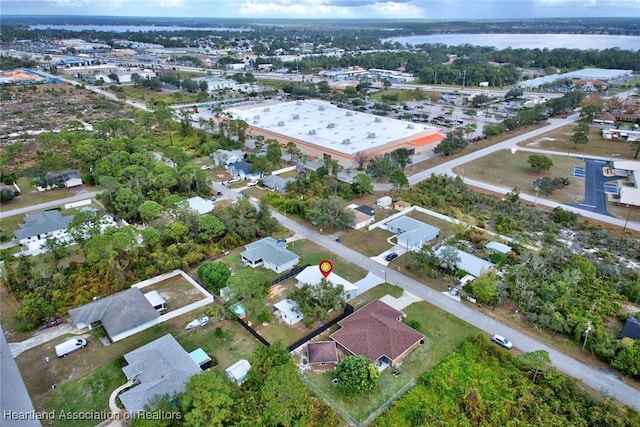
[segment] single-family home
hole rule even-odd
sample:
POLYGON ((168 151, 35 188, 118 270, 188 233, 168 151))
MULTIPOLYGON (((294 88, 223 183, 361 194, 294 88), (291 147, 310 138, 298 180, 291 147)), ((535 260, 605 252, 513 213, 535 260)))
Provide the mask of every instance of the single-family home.
POLYGON ((299 311, 297 304, 293 301, 289 299, 284 299, 274 304, 274 311, 277 316, 288 325, 291 326, 301 321, 304 317, 299 311))
POLYGON ((214 205, 211 201, 203 199, 202 197, 197 196, 186 199, 190 210, 197 212, 199 216, 206 214, 214 210, 214 205))
POLYGON ((424 336, 401 321, 404 314, 378 299, 372 301, 368 304, 339 322, 341 328, 329 337, 350 354, 366 356, 373 363, 380 367, 397 364, 414 349, 424 342, 424 336))
POLYGON ((53 238, 63 242, 68 242, 72 238, 67 234, 66 229, 73 220, 74 216, 70 215, 63 216, 59 211, 52 210, 37 213, 25 216, 23 224, 20 224, 18 230, 14 231, 14 236, 20 243, 24 247, 28 250, 40 250, 48 238, 53 238))
POLYGON ((250 363, 244 359, 240 359, 232 365, 224 370, 229 378, 230 379, 239 385, 246 379, 248 373, 251 368, 250 363))
POLYGON ((119 394, 120 400, 128 412, 135 415, 144 410, 146 405, 153 401, 154 396, 172 395, 185 392, 185 385, 192 376, 201 372, 201 368, 175 339, 170 333, 126 354, 123 359, 129 364, 121 369, 128 380, 134 382, 134 386, 119 394))
POLYGON ((275 191, 281 192, 285 192, 287 189, 287 185, 291 182, 296 181, 292 178, 283 178, 276 175, 267 175, 262 178, 263 184, 268 188, 275 191))
POLYGON ((102 325, 111 342, 116 342, 127 337, 157 324, 159 319, 159 313, 153 306, 157 301, 151 302, 136 286, 128 289, 94 301, 76 308, 69 310, 69 316, 73 324, 80 330, 91 329, 95 326, 102 325))
POLYGON ((354 229, 359 229, 363 228, 367 226, 373 222, 375 218, 375 209, 369 206, 364 205, 360 206, 354 205, 349 206, 354 212, 354 229))
POLYGON ((397 234, 397 244, 402 247, 410 251, 418 251, 426 244, 439 236, 440 229, 403 215, 386 223, 386 229, 391 232, 397 234))
POLYGON ((231 163, 227 165, 228 171, 233 175, 241 178, 246 180, 249 179, 262 179, 262 173, 257 173, 252 171, 253 165, 245 161, 236 161, 238 162, 231 163))
POLYGON ((640 319, 632 317, 626 321, 624 326, 619 336, 621 338, 625 338, 640 339, 640 319))
MULTIPOLYGON (((325 278, 321 272, 318 265, 311 266, 308 266, 297 275, 295 277, 297 281, 296 286, 301 287, 305 284, 316 286, 325 278)), ((325 279, 335 287, 341 285, 345 293, 345 301, 358 295, 359 287, 332 271, 325 279)))
POLYGON ((291 269, 299 262, 299 256, 286 248, 286 243, 276 241, 271 237, 267 237, 255 242, 245 245, 246 250, 241 255, 243 264, 255 267, 262 265, 266 268, 278 273, 291 269))
POLYGON ((455 252, 457 259, 455 263, 455 267, 460 270, 463 270, 475 277, 479 277, 484 273, 491 271, 496 265, 492 263, 476 256, 450 246, 442 246, 435 251, 435 255, 438 257, 442 256, 443 251, 447 250, 451 250, 455 252), (451 249, 444 249, 449 248, 451 249))
POLYGON ((379 198, 376 203, 377 206, 383 208, 389 208, 392 204, 392 198, 389 196, 384 196, 380 198, 379 198))
POLYGON ((244 157, 244 152, 241 150, 226 150, 220 149, 212 153, 211 156, 215 166, 226 166, 232 163, 242 160, 244 157))
POLYGON ((308 362, 313 369, 318 370, 322 370, 335 369, 338 362, 338 358, 337 349, 335 341, 323 341, 321 342, 309 342, 307 345, 307 352, 308 362))

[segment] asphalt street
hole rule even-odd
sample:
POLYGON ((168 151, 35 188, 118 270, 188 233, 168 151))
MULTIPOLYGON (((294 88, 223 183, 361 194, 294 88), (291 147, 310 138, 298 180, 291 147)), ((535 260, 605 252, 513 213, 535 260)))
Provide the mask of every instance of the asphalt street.
POLYGON ((454 300, 404 275, 392 268, 385 267, 373 260, 359 253, 336 242, 334 236, 323 235, 300 224, 276 212, 272 212, 273 216, 283 225, 294 232, 368 271, 386 273, 387 281, 409 292, 461 319, 475 326, 490 335, 497 333, 509 338, 519 350, 526 352, 541 350, 548 352, 554 366, 564 373, 581 381, 590 387, 614 398, 625 404, 640 410, 640 392, 624 383, 614 371, 605 371, 587 365, 562 353, 519 331, 509 327, 483 314, 476 310, 454 300))

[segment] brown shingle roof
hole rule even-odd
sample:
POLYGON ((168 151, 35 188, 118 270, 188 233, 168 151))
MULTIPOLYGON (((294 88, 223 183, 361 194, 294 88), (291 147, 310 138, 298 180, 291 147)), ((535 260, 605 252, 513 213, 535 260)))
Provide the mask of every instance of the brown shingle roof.
POLYGON ((353 354, 367 356, 373 363, 384 355, 393 361, 404 353, 425 337, 424 336, 398 320, 402 315, 402 313, 379 300, 374 300, 361 309, 339 322, 341 329, 331 335, 332 339, 353 354))
POLYGON ((314 342, 308 343, 307 347, 309 363, 337 363, 338 359, 337 354, 336 345, 334 341, 326 341, 322 342, 314 342))

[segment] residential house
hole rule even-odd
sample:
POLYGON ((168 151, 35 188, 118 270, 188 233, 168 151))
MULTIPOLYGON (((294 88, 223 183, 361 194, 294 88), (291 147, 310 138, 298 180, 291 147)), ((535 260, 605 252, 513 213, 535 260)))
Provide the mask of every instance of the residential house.
POLYGON ((365 227, 369 225, 374 221, 375 217, 375 209, 369 206, 363 205, 364 206, 351 205, 349 206, 354 212, 354 229, 360 229, 365 227))
POLYGON ((436 250, 435 255, 441 258, 441 255, 446 248, 451 248, 457 254, 457 260, 454 266, 459 270, 463 270, 475 277, 479 277, 484 273, 491 271, 495 266, 494 264, 476 256, 455 248, 448 246, 442 246, 436 250))
POLYGON ((640 339, 640 319, 634 317, 630 317, 626 322, 619 336, 621 338, 625 338, 640 339))
POLYGON ((59 211, 51 210, 25 216, 24 223, 19 225, 19 229, 14 232, 14 236, 19 240, 20 244, 28 250, 33 251, 42 250, 42 247, 48 238, 53 238, 63 242, 70 242, 71 236, 67 234, 66 229, 73 220, 73 215, 63 216, 59 211))
POLYGON ((304 317, 299 311, 297 304, 293 301, 289 299, 284 299, 274 304, 275 313, 277 317, 278 317, 288 325, 291 326, 301 321, 304 317))
POLYGON ((512 247, 502 243, 495 241, 491 241, 485 245, 485 249, 486 248, 494 252, 505 254, 505 255, 512 251, 512 247))
POLYGON ((262 173, 256 173, 252 171, 252 164, 245 161, 236 161, 238 162, 231 163, 227 165, 228 171, 233 175, 241 178, 246 180, 249 179, 262 179, 262 173))
POLYGON ((439 236, 439 229, 430 225, 406 216, 402 216, 386 223, 385 225, 387 230, 397 234, 397 244, 402 247, 410 251, 418 251, 426 244, 439 236))
POLYGON ((229 379, 230 379, 239 385, 245 380, 249 371, 251 367, 250 363, 244 359, 240 359, 228 368, 225 371, 229 379))
POLYGON ((335 341, 324 341, 320 342, 309 342, 307 345, 307 351, 308 363, 311 365, 312 369, 319 370, 324 370, 335 369, 338 362, 338 358, 337 349, 335 341))
POLYGON ((118 396, 128 412, 135 415, 144 410, 146 405, 152 402, 155 396, 167 395, 172 396, 177 393, 185 392, 185 385, 192 376, 201 372, 201 368, 175 339, 170 333, 162 337, 124 355, 124 359, 129 364, 121 369, 128 380, 134 382, 134 386, 125 391, 118 396))
POLYGON ((226 166, 232 163, 242 160, 244 157, 244 152, 241 150, 226 150, 220 149, 212 153, 211 156, 215 166, 226 166))
POLYGON ((69 310, 69 316, 73 324, 80 330, 91 329, 95 326, 101 325, 112 342, 116 342, 127 337, 157 324, 159 319, 159 314, 153 305, 157 301, 151 302, 136 286, 128 289, 94 301, 76 308, 69 310))
POLYGON ((283 178, 276 175, 267 175, 262 178, 263 184, 268 188, 275 191, 282 192, 286 192, 288 183, 296 181, 292 178, 283 178))
MULTIPOLYGON (((297 281, 296 287, 301 287, 305 284, 313 286, 317 286, 324 277, 321 272, 318 265, 308 266, 297 275, 295 277, 297 281)), ((345 293, 345 300, 351 299, 357 295, 359 290, 358 286, 357 286, 332 271, 326 278, 327 281, 331 283, 334 287, 341 285, 345 293)))
POLYGON ((329 337, 352 355, 364 355, 373 363, 380 367, 391 365, 396 365, 415 348, 424 343, 424 336, 401 321, 404 314, 378 299, 372 301, 364 307, 339 322, 341 328, 329 337))
POLYGON ((267 237, 255 242, 251 243, 245 246, 246 250, 241 255, 243 264, 249 265, 254 268, 261 265, 277 273, 281 273, 294 267, 299 261, 299 256, 286 248, 286 243, 280 243, 271 237, 267 237))
POLYGON ((202 197, 196 196, 188 199, 187 200, 188 205, 191 210, 196 212, 199 215, 203 215, 208 213, 214 210, 214 205, 211 201, 203 199, 202 197))

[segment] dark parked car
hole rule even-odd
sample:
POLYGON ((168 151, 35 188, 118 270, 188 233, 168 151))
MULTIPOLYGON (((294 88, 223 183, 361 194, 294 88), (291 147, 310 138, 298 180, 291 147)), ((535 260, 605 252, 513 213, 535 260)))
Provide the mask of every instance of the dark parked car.
POLYGON ((51 321, 41 326, 41 329, 46 329, 57 326, 63 323, 63 319, 59 317, 57 317, 51 321))
POLYGON ((398 257, 398 254, 394 252, 390 252, 392 253, 387 254, 385 258, 387 262, 388 261, 391 261, 398 257))

